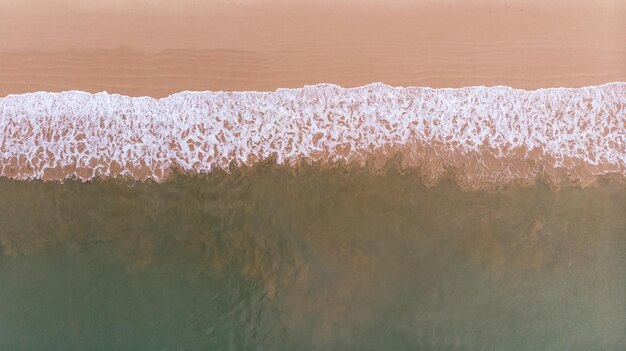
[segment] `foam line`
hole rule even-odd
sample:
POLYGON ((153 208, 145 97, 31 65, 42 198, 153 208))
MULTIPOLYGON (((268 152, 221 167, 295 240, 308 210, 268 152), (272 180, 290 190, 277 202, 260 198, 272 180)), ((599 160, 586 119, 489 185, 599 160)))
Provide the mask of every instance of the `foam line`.
POLYGON ((427 183, 451 174, 463 187, 474 188, 542 178, 554 181, 565 178, 584 184, 592 182, 595 176, 609 173, 626 176, 626 83, 617 82, 582 88, 552 88, 527 91, 502 86, 435 89, 412 87, 391 87, 380 83, 354 88, 344 88, 330 84, 321 84, 295 89, 279 89, 273 92, 181 92, 165 98, 131 97, 103 92, 94 94, 77 91, 56 93, 40 92, 0 97, 0 176, 21 180, 39 179, 52 180, 128 177, 164 181, 174 169, 190 173, 208 173, 217 169, 228 169, 230 165, 249 166, 273 156, 279 164, 296 165, 304 161, 322 166, 343 162, 356 165, 383 164, 392 157, 400 156, 403 169, 419 169, 427 183))

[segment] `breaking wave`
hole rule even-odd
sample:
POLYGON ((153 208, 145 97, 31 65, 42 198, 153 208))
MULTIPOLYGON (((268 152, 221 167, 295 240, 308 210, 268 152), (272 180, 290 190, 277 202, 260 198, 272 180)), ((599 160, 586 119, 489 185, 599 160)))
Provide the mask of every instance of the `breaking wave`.
POLYGON ((270 158, 281 164, 293 166, 303 163, 325 166, 339 164, 380 167, 392 158, 400 159, 401 168, 418 170, 426 184, 436 182, 444 176, 452 176, 461 187, 475 189, 543 179, 554 184, 567 180, 584 185, 593 183, 598 175, 614 174, 626 177, 626 82, 581 88, 551 88, 528 91, 501 86, 435 89, 414 87, 391 87, 380 83, 354 88, 344 88, 330 84, 321 84, 295 89, 279 89, 274 92, 181 92, 165 98, 131 97, 116 94, 69 91, 58 93, 40 92, 0 97, 0 176, 21 180, 39 179, 61 181, 70 178, 84 180, 130 177, 140 180, 151 179, 159 182, 168 178, 174 170, 201 175, 219 169, 228 171, 233 166, 248 167, 270 158))

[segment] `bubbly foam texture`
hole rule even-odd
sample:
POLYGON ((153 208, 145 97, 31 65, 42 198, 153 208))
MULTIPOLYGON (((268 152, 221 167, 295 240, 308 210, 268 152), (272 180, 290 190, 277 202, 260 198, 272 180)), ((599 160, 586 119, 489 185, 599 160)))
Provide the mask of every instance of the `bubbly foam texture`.
POLYGON ((593 183, 597 176, 611 173, 626 176, 626 83, 609 83, 601 86, 578 88, 555 88, 526 91, 503 86, 438 89, 410 87, 392 87, 379 83, 356 88, 343 88, 327 83, 296 89, 280 89, 274 92, 182 92, 160 99, 74 91, 55 93, 41 92, 7 96, 0 99, 0 175, 19 180, 39 179, 52 180, 128 177, 163 181, 175 170, 190 173, 205 173, 234 166, 250 166, 273 156, 277 163, 295 166, 303 162, 319 165, 345 164, 380 167, 391 159, 399 159, 402 168, 419 170, 425 183, 436 182, 444 176, 451 176, 462 187, 472 189, 543 179, 556 184, 565 179, 584 185, 593 183))

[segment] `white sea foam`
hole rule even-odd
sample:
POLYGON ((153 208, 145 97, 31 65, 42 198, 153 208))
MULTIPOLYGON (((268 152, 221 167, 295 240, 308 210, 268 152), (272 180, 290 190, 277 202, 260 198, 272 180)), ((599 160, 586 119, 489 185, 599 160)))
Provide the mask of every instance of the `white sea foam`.
MULTIPOLYGON (((248 165, 275 155, 277 162, 291 164, 304 160, 329 162, 364 160, 380 150, 402 147, 411 152, 411 145, 437 145, 437 150, 460 155, 479 154, 490 148, 496 159, 505 159, 515 150, 540 150, 555 168, 569 168, 568 160, 591 166, 608 166, 613 171, 626 176, 626 83, 610 83, 599 86, 579 88, 553 88, 528 91, 501 86, 437 89, 409 87, 393 87, 378 83, 356 88, 343 88, 327 83, 296 89, 279 89, 274 92, 181 92, 165 98, 131 97, 103 92, 94 94, 77 91, 54 93, 40 92, 0 97, 0 157, 4 165, 1 175, 17 179, 29 179, 77 177, 86 180, 98 177, 137 176, 137 169, 143 166, 145 176, 159 181, 173 168, 196 173, 207 173, 217 168, 225 169, 233 162, 238 165, 248 165), (65 169, 61 176, 50 176, 53 169, 65 169)), ((595 167, 594 174, 604 172, 595 167)))

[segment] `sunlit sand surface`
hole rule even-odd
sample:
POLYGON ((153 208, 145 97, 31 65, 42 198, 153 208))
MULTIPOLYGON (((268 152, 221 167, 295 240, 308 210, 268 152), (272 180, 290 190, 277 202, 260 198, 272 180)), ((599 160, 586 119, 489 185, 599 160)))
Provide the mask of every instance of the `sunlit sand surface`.
POLYGON ((626 3, 620 0, 580 1, 399 1, 353 0, 338 2, 316 1, 160 1, 80 1, 7 0, 0 3, 0 95, 38 91, 82 90, 92 92, 106 91, 125 95, 161 97, 185 90, 247 90, 272 91, 278 88, 299 88, 306 84, 331 83, 351 88, 379 81, 394 86, 458 87, 476 85, 503 85, 527 89, 597 85, 613 81, 626 81, 626 25, 626 3))

